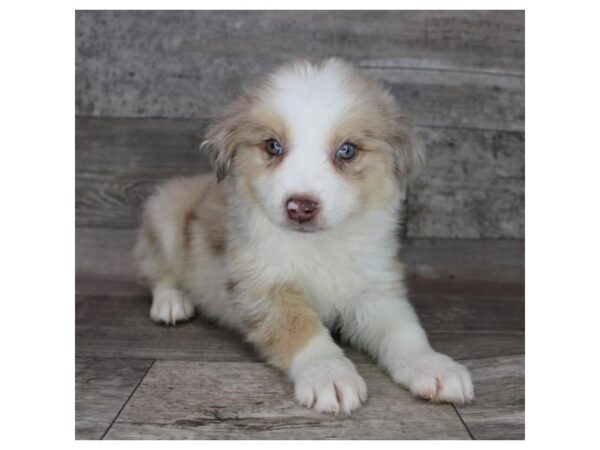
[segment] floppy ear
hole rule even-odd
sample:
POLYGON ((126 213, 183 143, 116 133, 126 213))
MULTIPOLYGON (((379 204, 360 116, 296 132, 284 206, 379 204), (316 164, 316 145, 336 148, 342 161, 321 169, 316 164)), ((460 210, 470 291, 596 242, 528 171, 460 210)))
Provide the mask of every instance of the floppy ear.
POLYGON ((397 127, 394 136, 395 163, 397 175, 403 188, 407 187, 408 182, 416 176, 420 169, 424 166, 425 160, 424 148, 413 127, 409 119, 404 116, 400 116, 397 122, 397 127))
POLYGON ((211 165, 216 172, 218 182, 222 181, 228 173, 235 150, 234 134, 235 128, 233 121, 225 116, 216 120, 209 124, 204 139, 200 145, 201 151, 206 151, 211 165))

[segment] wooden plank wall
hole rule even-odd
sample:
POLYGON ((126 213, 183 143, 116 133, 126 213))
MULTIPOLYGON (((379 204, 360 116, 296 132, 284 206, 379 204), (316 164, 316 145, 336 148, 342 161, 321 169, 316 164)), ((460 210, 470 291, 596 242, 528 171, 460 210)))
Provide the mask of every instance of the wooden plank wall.
POLYGON ((240 87, 276 65, 296 57, 314 59, 335 56, 347 59, 383 81, 395 94, 405 111, 412 117, 427 148, 428 165, 411 187, 407 203, 405 232, 409 238, 524 238, 524 13, 520 11, 412 11, 408 12, 340 11, 232 12, 214 11, 78 11, 76 17, 77 193, 77 226, 125 228, 136 226, 139 206, 155 182, 174 175, 209 170, 205 159, 196 151, 205 123, 239 92, 240 87))

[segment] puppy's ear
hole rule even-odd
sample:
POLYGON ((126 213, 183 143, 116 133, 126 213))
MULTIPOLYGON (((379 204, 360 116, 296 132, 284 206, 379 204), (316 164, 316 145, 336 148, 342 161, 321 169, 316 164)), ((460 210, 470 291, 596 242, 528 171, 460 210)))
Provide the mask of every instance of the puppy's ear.
POLYGON ((201 151, 206 151, 211 165, 216 172, 218 182, 223 180, 229 171, 235 150, 235 143, 234 139, 235 127, 235 122, 230 116, 224 116, 210 123, 206 131, 205 138, 200 145, 201 151))
POLYGON ((403 188, 406 188, 408 182, 416 176, 425 163, 425 155, 423 146, 421 141, 416 134, 414 129, 409 119, 404 116, 398 117, 396 130, 394 134, 394 141, 396 173, 403 188))

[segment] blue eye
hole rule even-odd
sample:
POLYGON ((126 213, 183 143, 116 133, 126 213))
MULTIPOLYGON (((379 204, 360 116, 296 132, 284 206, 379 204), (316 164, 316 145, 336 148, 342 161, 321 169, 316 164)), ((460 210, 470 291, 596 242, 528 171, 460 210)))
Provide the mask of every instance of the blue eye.
POLYGON ((283 148, 282 146, 277 140, 273 139, 268 139, 265 143, 265 147, 267 152, 272 155, 277 156, 281 156, 283 153, 283 148))
POLYGON ((346 160, 346 161, 351 159, 355 156, 357 152, 356 148, 353 144, 349 143, 345 143, 339 147, 336 152, 336 158, 337 158, 341 160, 346 160))

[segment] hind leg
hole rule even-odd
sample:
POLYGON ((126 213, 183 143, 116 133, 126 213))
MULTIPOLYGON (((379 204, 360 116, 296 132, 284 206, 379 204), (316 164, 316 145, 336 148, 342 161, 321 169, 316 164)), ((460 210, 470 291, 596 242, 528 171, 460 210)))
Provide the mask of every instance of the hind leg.
POLYGON ((156 322, 174 325, 176 322, 188 320, 195 314, 194 306, 191 302, 180 290, 168 283, 164 282, 159 282, 152 290, 152 305, 150 311, 150 316, 152 320, 156 322))
POLYGON ((201 197, 207 188, 208 178, 195 177, 187 179, 174 179, 161 186, 148 200, 144 208, 143 218, 134 253, 139 274, 142 280, 151 287, 153 296, 150 316, 153 321, 171 324, 188 319, 194 315, 194 305, 179 287, 183 285, 187 265, 194 264, 188 258, 192 251, 191 247, 194 236, 194 227, 197 220, 195 210, 201 197))

